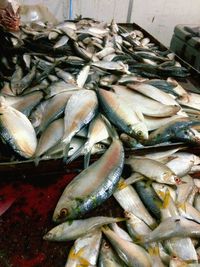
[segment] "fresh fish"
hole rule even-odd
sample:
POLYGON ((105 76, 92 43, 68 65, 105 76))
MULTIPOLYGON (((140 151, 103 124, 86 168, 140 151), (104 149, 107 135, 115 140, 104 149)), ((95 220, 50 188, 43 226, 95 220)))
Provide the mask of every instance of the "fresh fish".
POLYGON ((176 201, 178 205, 186 202, 194 187, 195 187, 193 179, 190 175, 186 175, 182 177, 182 179, 183 183, 178 186, 176 192, 177 198, 176 196, 176 201))
POLYGON ((53 82, 50 86, 49 85, 46 91, 47 95, 46 94, 46 99, 47 99, 55 95, 63 92, 67 92, 73 90, 78 90, 80 89, 77 85, 69 83, 67 83, 63 81, 55 81, 57 82, 53 82))
POLYGON ((90 65, 85 65, 81 71, 79 73, 77 77, 77 84, 79 88, 83 88, 88 77, 90 69, 90 65))
POLYGON ((159 103, 159 102, 149 98, 148 97, 138 93, 124 86, 115 85, 112 88, 116 94, 124 96, 128 102, 132 103, 132 105, 136 105, 137 108, 145 115, 153 117, 166 117, 174 115, 180 110, 179 106, 170 105, 166 105, 159 103))
POLYGON ((135 188, 139 196, 150 213, 154 215, 155 218, 159 220, 161 217, 160 208, 162 204, 162 203, 155 192, 153 188, 147 183, 143 181, 137 181, 134 185, 135 188))
POLYGON ((29 117, 30 120, 34 128, 40 127, 39 126, 42 120, 43 115, 46 109, 46 106, 49 101, 47 100, 45 101, 43 101, 39 103, 35 109, 34 109, 29 117))
POLYGON ((133 171, 137 172, 152 180, 156 181, 160 183, 171 184, 173 185, 180 184, 181 181, 180 178, 175 175, 168 167, 161 163, 157 161, 151 159, 145 158, 141 158, 131 157, 126 160, 126 163, 130 165, 133 171))
POLYGON ((101 245, 99 257, 99 267, 125 267, 125 265, 113 250, 109 244, 104 240, 103 240, 101 245))
POLYGON ((64 112, 65 107, 70 98, 73 94, 73 91, 69 91, 71 92, 66 92, 60 93, 52 97, 49 101, 45 107, 45 111, 44 111, 42 119, 40 124, 37 130, 37 133, 39 133, 43 132, 50 123, 60 117, 64 112))
POLYGON ((119 228, 118 224, 115 222, 110 225, 110 226, 113 231, 121 238, 127 241, 132 242, 134 241, 132 239, 126 231, 120 227, 119 228))
POLYGON ((37 140, 36 136, 35 131, 31 123, 26 116, 19 111, 7 105, 4 99, 1 96, 0 103, 0 122, 1 126, 0 128, 1 138, 12 147, 13 151, 14 151, 21 156, 25 158, 31 158, 35 152, 37 144, 37 140))
POLYGON ((79 156, 80 154, 84 154, 84 166, 86 169, 89 165, 89 162, 92 149, 94 145, 105 140, 109 137, 109 133, 106 124, 102 118, 101 115, 97 115, 91 122, 89 126, 88 133, 87 137, 88 139, 82 147, 75 153, 73 155, 68 161, 69 162, 73 160, 79 156))
POLYGON ((109 197, 111 196, 120 178, 123 166, 124 158, 124 152, 122 144, 119 140, 115 139, 110 146, 106 152, 102 155, 100 159, 95 162, 73 179, 67 186, 61 196, 58 202, 53 215, 53 221, 58 222, 63 221, 67 219, 71 219, 76 218, 99 205, 109 197))
POLYGON ((45 234, 43 238, 46 240, 55 241, 62 241, 75 240, 81 236, 94 230, 99 228, 104 225, 116 222, 119 222, 125 220, 122 218, 116 218, 110 217, 96 216, 98 217, 93 217, 86 219, 69 221, 62 223, 55 227, 45 234))
POLYGON ((40 157, 41 156, 56 144, 60 141, 62 137, 64 132, 64 122, 63 118, 62 118, 52 122, 44 131, 40 137, 34 156, 36 158, 40 157))
POLYGON ((144 248, 140 247, 140 246, 122 239, 115 233, 107 227, 106 229, 105 227, 101 229, 103 232, 109 240, 117 252, 120 258, 129 266, 148 267, 152 266, 151 265, 151 259, 149 255, 145 250, 144 248))
POLYGON ((142 220, 148 225, 153 228, 154 227, 156 223, 155 220, 154 220, 146 209, 143 203, 135 190, 132 186, 126 184, 126 180, 125 182, 121 177, 121 179, 116 190, 113 195, 117 201, 124 210, 132 212, 135 215, 142 220))
POLYGON ((127 106, 126 102, 123 97, 120 96, 110 91, 107 91, 102 89, 98 89, 98 95, 101 105, 109 120, 114 124, 121 130, 125 132, 130 135, 139 139, 147 139, 148 137, 148 132, 144 123, 140 120, 135 112, 128 106, 127 106))
POLYGON ((171 122, 166 124, 166 125, 161 127, 150 134, 149 137, 148 141, 146 141, 146 144, 150 145, 154 145, 160 143, 165 142, 176 139, 177 133, 178 133, 187 129, 193 125, 198 125, 200 122, 198 121, 189 121, 188 118, 178 118, 180 119, 175 119, 175 120, 171 122))
POLYGON ((21 112, 27 116, 28 117, 31 113, 32 110, 40 103, 43 98, 43 94, 44 95, 42 91, 37 91, 21 96, 13 97, 15 96, 5 96, 5 99, 7 103, 17 110, 21 112))
POLYGON ((162 221, 158 227, 156 228, 149 234, 144 237, 143 242, 146 243, 154 242, 176 237, 190 237, 199 238, 200 234, 200 224, 193 221, 194 220, 189 220, 180 216, 174 216, 176 217, 171 217, 166 219, 162 221))
POLYGON ((119 61, 120 62, 101 61, 96 61, 98 62, 94 62, 93 61, 92 66, 95 66, 101 69, 106 70, 120 72, 125 73, 129 73, 127 65, 126 65, 123 63, 119 61))
POLYGON ((163 263, 161 258, 160 255, 159 247, 157 246, 153 247, 150 247, 148 250, 150 257, 151 255, 152 267, 163 267, 167 266, 163 263))
POLYGON ((187 174, 191 169, 195 162, 185 157, 178 157, 178 154, 176 159, 176 157, 168 162, 167 164, 166 162, 166 166, 172 170, 177 176, 181 177, 187 174))
POLYGON ((135 215, 134 214, 134 213, 129 211, 125 211, 124 214, 125 218, 127 218, 126 224, 128 231, 130 235, 135 241, 140 240, 146 235, 150 233, 151 232, 151 228, 141 219, 135 215))
POLYGON ((200 225, 200 212, 196 209, 189 203, 186 202, 181 205, 180 204, 178 209, 181 216, 195 221, 199 223, 200 225))
POLYGON ((75 77, 70 73, 63 70, 59 68, 55 68, 55 72, 57 76, 58 77, 64 81, 64 82, 68 84, 66 86, 69 84, 74 84, 74 86, 76 82, 75 81, 75 77))
POLYGON ((10 86, 11 84, 11 89, 15 94, 16 92, 16 87, 20 81, 23 77, 23 72, 22 68, 18 65, 16 65, 15 70, 15 71, 12 76, 11 79, 10 86))
POLYGON ((76 240, 69 253, 67 261, 65 267, 77 267, 81 266, 94 267, 96 266, 99 252, 100 249, 101 239, 102 234, 100 230, 96 230, 89 233, 88 233, 81 237, 76 240))
POLYGON ((127 84, 128 88, 135 90, 140 93, 143 94, 148 97, 165 105, 172 105, 179 106, 179 105, 174 99, 172 96, 162 91, 151 85, 143 83, 139 83, 135 84, 127 84))
POLYGON ((63 36, 57 41, 53 47, 55 49, 59 48, 67 44, 69 40, 69 37, 65 35, 63 36))
POLYGON ((93 118, 96 114, 98 106, 98 102, 97 98, 96 93, 90 90, 80 90, 82 91, 75 92, 70 98, 65 108, 64 123, 64 134, 62 140, 63 143, 65 143, 66 147, 64 154, 64 158, 65 157, 67 156, 70 142, 73 136, 92 120, 93 118))

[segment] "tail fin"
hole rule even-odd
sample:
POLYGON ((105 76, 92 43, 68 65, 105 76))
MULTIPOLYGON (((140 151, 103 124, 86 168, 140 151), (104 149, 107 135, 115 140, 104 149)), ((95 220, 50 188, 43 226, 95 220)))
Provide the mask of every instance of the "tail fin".
MULTIPOLYGON (((70 163, 81 155, 81 153, 84 149, 85 145, 85 142, 78 150, 73 153, 75 154, 71 154, 73 155, 68 159, 66 160, 66 164, 69 164, 70 163)), ((69 152, 69 149, 68 150, 69 152)))

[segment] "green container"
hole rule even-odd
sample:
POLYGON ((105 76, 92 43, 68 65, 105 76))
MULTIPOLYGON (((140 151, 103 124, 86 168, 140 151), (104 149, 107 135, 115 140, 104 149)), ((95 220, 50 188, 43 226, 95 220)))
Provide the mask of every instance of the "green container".
POLYGON ((188 62, 191 65, 198 70, 200 70, 200 26, 196 25, 177 25, 174 30, 174 34, 173 34, 170 46, 170 49, 174 52, 184 60, 188 62))

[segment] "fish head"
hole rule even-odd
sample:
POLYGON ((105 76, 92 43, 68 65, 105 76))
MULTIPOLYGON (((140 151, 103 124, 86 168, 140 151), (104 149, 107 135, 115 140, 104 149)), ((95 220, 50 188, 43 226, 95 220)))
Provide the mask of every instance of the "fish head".
POLYGON ((57 223, 60 223, 72 218, 78 206, 76 200, 62 201, 62 199, 60 199, 54 211, 53 216, 53 221, 57 223))
POLYGON ((139 141, 143 141, 148 139, 148 130, 146 126, 143 122, 141 122, 131 125, 129 125, 129 134, 133 137, 134 137, 139 141))

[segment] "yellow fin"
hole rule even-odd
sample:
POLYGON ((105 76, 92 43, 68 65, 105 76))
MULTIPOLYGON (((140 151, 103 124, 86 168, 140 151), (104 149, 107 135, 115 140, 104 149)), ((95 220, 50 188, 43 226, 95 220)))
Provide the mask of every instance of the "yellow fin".
POLYGON ((80 266, 84 267, 82 266, 87 267, 91 265, 89 261, 86 259, 82 257, 79 258, 80 266))
POLYGON ((127 187, 127 183, 125 181, 121 180, 118 182, 117 189, 117 190, 121 190, 127 187))
POLYGON ((178 203, 176 204, 177 208, 179 208, 185 211, 186 213, 186 204, 184 203, 178 203))
POLYGON ((159 247, 157 246, 153 247, 150 247, 148 250, 148 251, 151 256, 155 256, 159 255, 159 247))
POLYGON ((163 202, 163 208, 165 209, 169 206, 171 197, 169 190, 167 188, 163 202))

